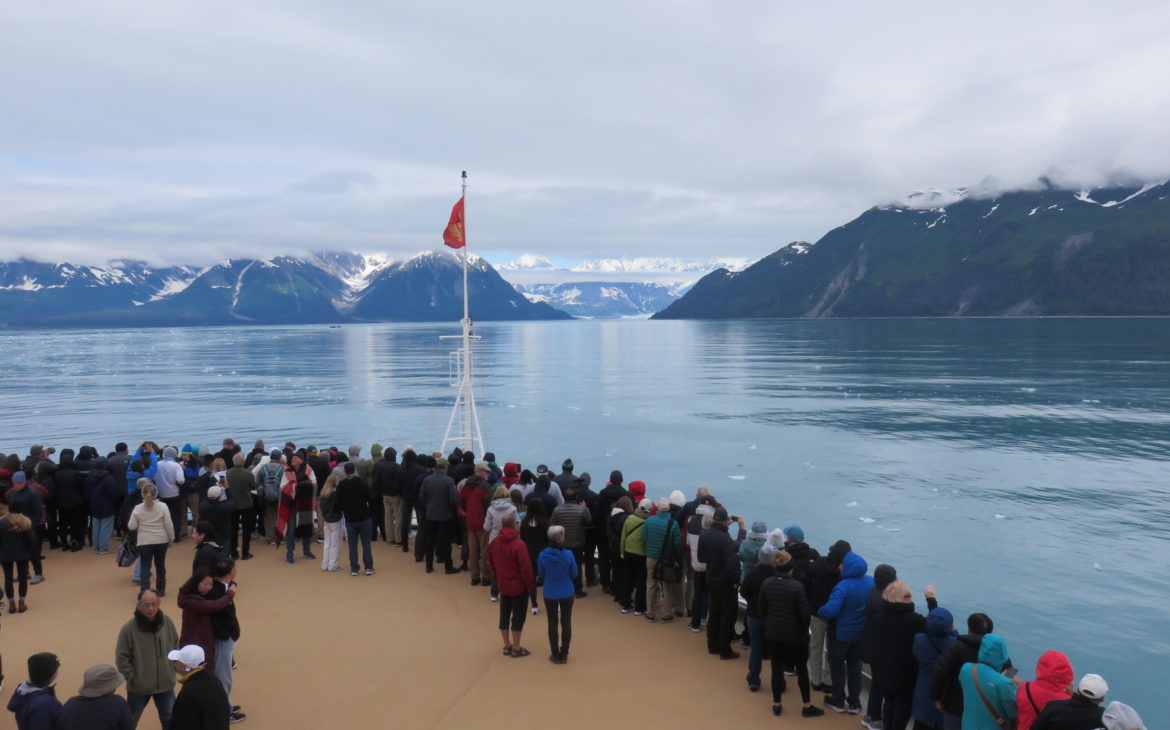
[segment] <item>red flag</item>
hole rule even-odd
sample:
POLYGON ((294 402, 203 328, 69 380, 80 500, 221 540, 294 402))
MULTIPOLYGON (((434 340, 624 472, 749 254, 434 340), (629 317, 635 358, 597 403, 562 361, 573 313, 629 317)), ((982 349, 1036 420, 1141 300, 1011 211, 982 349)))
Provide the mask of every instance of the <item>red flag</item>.
POLYGON ((464 199, 462 196, 453 207, 448 224, 443 234, 443 240, 446 245, 452 248, 463 248, 466 244, 464 222, 464 199))

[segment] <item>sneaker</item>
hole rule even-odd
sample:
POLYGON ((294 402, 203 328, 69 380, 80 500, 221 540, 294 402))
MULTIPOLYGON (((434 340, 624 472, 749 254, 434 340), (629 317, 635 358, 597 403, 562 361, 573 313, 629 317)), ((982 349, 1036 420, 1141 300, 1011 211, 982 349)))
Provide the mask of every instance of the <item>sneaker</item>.
POLYGON ((238 666, 234 656, 233 657, 230 669, 233 671, 237 670, 238 666))
POLYGON ((34 585, 44 582, 45 578, 43 575, 36 575, 29 580, 29 584, 34 585))
POLYGON ((229 717, 229 723, 233 724, 241 722, 246 718, 246 714, 239 712, 232 712, 229 717))
POLYGON ((241 706, 237 705, 232 705, 230 711, 232 713, 236 713, 241 711, 241 706))
POLYGON ((840 704, 834 703, 831 698, 825 698, 824 705, 826 708, 838 713, 847 713, 847 708, 844 703, 840 704))
POLYGON ((490 601, 492 602, 496 602, 498 601, 498 597, 495 595, 490 595, 490 601))
POLYGON ((322 538, 316 538, 315 541, 320 544, 324 544, 324 539, 322 538))
POLYGON ((342 570, 341 566, 334 566, 328 569, 329 572, 333 572, 342 570))
POLYGON ((783 709, 782 705, 778 704, 772 704, 772 714, 777 717, 782 715, 783 709))
POLYGON ((656 619, 653 616, 647 615, 644 618, 650 623, 656 623, 656 619))
POLYGON ((701 627, 697 626, 693 624, 688 624, 688 628, 693 632, 695 633, 699 633, 702 631, 701 627))
POLYGON ((856 703, 850 702, 848 705, 848 710, 847 710, 849 714, 861 714, 862 710, 860 703, 856 703))
POLYGON ((295 562, 295 559, 292 553, 288 553, 287 555, 286 553, 286 562, 290 563, 291 564, 295 562))
POLYGON ((365 576, 370 576, 374 575, 374 571, 375 572, 373 568, 366 568, 364 572, 365 576))
POLYGON ((312 560, 316 560, 316 555, 310 552, 304 552, 303 554, 305 558, 312 560))
POLYGON ((801 713, 802 717, 817 717, 822 716, 826 713, 821 708, 814 706, 803 707, 801 713))
POLYGON ((630 609, 623 607, 620 608, 620 613, 624 614, 628 614, 630 613, 630 609))
POLYGON ((352 577, 357 577, 359 574, 357 570, 352 570, 351 569, 350 574, 352 577))
POLYGON ((532 606, 531 611, 532 615, 539 615, 539 608, 536 606, 532 606))
POLYGON ((883 724, 880 719, 865 715, 861 722, 861 726, 862 726, 871 730, 883 730, 883 724))
POLYGON ((634 615, 637 616, 643 616, 644 614, 644 612, 640 611, 634 611, 634 615))

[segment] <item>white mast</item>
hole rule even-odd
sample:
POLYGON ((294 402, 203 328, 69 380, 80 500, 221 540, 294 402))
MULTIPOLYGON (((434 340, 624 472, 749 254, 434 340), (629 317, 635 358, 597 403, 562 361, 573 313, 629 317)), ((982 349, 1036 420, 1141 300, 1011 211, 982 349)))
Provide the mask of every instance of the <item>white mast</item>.
MULTIPOLYGON (((456 398, 442 443, 442 450, 446 452, 448 445, 453 443, 465 451, 471 451, 481 457, 485 449, 474 397, 473 378, 472 340, 481 339, 473 334, 473 324, 469 314, 468 279, 468 252, 466 230, 466 207, 467 171, 462 171, 461 195, 464 202, 462 261, 463 271, 463 317, 460 321, 462 330, 461 336, 462 344, 461 350, 455 354, 457 390, 456 398)), ((455 339, 450 335, 439 339, 455 339)))

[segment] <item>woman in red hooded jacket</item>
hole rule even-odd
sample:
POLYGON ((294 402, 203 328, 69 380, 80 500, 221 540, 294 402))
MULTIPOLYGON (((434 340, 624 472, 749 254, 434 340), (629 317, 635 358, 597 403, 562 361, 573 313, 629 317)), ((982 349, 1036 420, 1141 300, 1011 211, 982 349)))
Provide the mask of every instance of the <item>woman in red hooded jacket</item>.
POLYGON ((1044 653, 1037 662, 1036 681, 1022 683, 1017 689, 1018 730, 1029 730, 1039 714, 1050 700, 1067 699, 1071 696, 1072 686, 1075 675, 1070 662, 1063 653, 1051 650, 1044 653))
POLYGON ((509 514, 503 517, 503 525, 497 537, 488 545, 488 560, 491 573, 495 577, 499 592, 499 627, 504 643, 503 654, 512 657, 526 657, 531 653, 520 645, 526 614, 528 594, 535 589, 535 580, 529 553, 516 528, 516 514, 509 514))

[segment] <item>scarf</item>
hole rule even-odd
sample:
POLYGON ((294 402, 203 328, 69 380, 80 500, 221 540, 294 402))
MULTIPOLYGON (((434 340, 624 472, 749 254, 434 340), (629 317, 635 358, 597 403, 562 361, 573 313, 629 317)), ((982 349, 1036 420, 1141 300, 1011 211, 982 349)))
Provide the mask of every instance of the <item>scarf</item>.
POLYGON ((315 500, 312 483, 308 479, 307 471, 303 471, 299 476, 292 467, 288 467, 282 482, 276 529, 276 547, 280 546, 281 542, 292 537, 287 535, 289 524, 295 524, 296 537, 311 537, 315 518, 315 500))
POLYGON ((147 618, 137 609, 133 612, 136 620, 137 627, 144 632, 152 634, 157 634, 163 623, 163 615, 161 611, 157 614, 153 620, 147 618))

